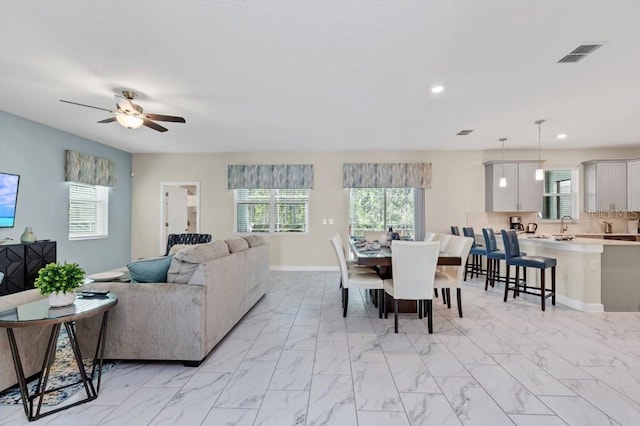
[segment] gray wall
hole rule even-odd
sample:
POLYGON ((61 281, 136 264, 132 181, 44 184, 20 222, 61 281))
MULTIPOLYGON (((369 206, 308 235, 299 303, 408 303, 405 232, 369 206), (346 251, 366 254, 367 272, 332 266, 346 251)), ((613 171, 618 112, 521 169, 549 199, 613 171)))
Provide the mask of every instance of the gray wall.
POLYGON ((20 174, 20 183, 15 228, 0 228, 0 238, 10 237, 18 242, 26 226, 31 226, 38 239, 49 239, 57 241, 58 261, 78 262, 89 274, 123 266, 131 260, 131 154, 126 152, 0 111, 0 172, 20 174), (117 163, 117 186, 109 191, 109 238, 103 239, 68 241, 68 185, 64 180, 65 152, 67 148, 112 160, 117 163))

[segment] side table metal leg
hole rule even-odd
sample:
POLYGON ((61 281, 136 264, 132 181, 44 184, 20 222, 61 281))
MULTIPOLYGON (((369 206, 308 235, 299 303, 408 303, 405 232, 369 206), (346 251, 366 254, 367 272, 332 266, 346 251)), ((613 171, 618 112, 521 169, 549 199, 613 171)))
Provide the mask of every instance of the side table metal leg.
POLYGON ((21 361, 18 350, 14 334, 12 328, 7 328, 8 339, 10 346, 15 370, 18 381, 19 386, 21 393, 21 397, 23 404, 24 411, 28 418, 30 417, 30 412, 28 402, 28 390, 21 361))
MULTIPOLYGON (((101 381, 101 376, 103 364, 105 345, 107 330, 109 311, 105 311, 103 315, 102 321, 93 361, 92 366, 92 374, 91 372, 92 382, 95 377, 96 364, 98 366, 98 377, 96 389, 96 393, 100 391, 101 381)), ((381 303, 380 299, 378 303, 379 304, 380 314, 381 315, 381 303)))
POLYGON ((84 387, 89 401, 97 398, 97 394, 94 387, 92 382, 88 379, 84 365, 80 349, 75 332, 74 326, 70 323, 64 323, 70 342, 78 367, 79 372, 81 376, 83 386, 84 387))
POLYGON ((51 367, 55 359, 55 355, 57 347, 57 343, 61 327, 61 324, 55 324, 52 328, 44 359, 35 393, 29 397, 30 407, 30 413, 28 416, 30 420, 39 418, 50 372, 51 367), (38 397, 38 403, 34 414, 33 405, 33 400, 38 397))

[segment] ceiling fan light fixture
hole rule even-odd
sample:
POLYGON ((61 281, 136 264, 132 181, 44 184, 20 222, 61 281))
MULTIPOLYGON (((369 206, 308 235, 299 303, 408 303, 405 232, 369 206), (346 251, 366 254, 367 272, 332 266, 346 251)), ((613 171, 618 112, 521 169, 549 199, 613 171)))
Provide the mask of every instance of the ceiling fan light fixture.
POLYGON ((116 119, 120 125, 128 129, 137 129, 143 125, 143 119, 139 117, 131 115, 121 114, 116 114, 116 119))

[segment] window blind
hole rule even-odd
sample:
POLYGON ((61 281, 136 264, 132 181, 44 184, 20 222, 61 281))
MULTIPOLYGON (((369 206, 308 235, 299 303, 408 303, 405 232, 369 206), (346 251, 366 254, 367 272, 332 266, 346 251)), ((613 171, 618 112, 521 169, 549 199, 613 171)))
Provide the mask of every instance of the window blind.
POLYGON ((109 191, 107 187, 98 186, 75 183, 71 183, 69 187, 69 240, 102 237, 108 236, 108 197, 109 191))
POLYGON ((236 232, 243 233, 253 233, 257 232, 276 233, 307 232, 309 196, 309 189, 236 189, 234 198, 236 210, 236 232))

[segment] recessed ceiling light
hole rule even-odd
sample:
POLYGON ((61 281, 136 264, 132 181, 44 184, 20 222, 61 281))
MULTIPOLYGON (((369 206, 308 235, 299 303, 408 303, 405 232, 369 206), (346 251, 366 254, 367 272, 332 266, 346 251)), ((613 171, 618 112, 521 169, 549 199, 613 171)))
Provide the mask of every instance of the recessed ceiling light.
POLYGON ((440 85, 436 85, 431 88, 431 92, 434 93, 439 93, 443 92, 444 88, 444 86, 440 85))
POLYGON ((557 135, 557 139, 565 139, 567 136, 567 134, 563 133, 561 133, 557 135))

